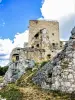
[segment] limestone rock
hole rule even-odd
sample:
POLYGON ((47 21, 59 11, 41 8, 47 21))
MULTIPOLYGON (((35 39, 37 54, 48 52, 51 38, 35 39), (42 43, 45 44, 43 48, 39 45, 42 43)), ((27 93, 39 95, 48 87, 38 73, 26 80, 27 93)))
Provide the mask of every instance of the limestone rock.
POLYGON ((52 61, 47 63, 47 64, 43 66, 43 68, 39 70, 33 79, 32 79, 34 83, 39 85, 43 88, 53 90, 59 90, 65 92, 71 93, 71 92, 75 91, 75 26, 71 32, 71 36, 69 40, 65 45, 63 50, 54 57, 52 61))
POLYGON ((27 68, 33 68, 35 64, 36 63, 32 60, 23 60, 21 61, 17 61, 13 63, 10 63, 9 66, 8 70, 5 75, 4 78, 4 82, 5 84, 9 83, 14 82, 18 79, 25 73, 27 68))

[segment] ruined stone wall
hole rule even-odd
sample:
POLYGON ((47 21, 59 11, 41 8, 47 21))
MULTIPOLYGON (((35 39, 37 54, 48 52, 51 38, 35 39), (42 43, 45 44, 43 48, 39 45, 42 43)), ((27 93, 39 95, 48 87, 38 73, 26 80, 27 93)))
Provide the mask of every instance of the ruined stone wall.
POLYGON ((47 21, 41 20, 43 21, 34 20, 30 20, 29 27, 29 46, 33 47, 34 48, 45 49, 45 54, 43 56, 45 61, 46 59, 47 61, 47 55, 49 55, 50 53, 52 59, 59 51, 60 47, 59 31, 59 23, 55 21, 47 21), (53 48, 53 44, 55 44, 56 48, 53 48), (39 36, 37 38, 35 37, 38 33, 39 36), (39 44, 39 46, 36 45, 39 44))
POLYGON ((30 20, 29 25, 29 45, 31 45, 32 41, 33 38, 36 33, 37 33, 42 29, 46 28, 47 30, 48 35, 49 33, 49 38, 51 43, 58 43, 58 46, 60 44, 59 41, 60 41, 59 38, 59 23, 55 21, 48 21, 40 20, 42 21, 34 20, 30 20))
POLYGON ((44 58, 43 54, 44 56, 45 54, 46 53, 42 50, 41 52, 40 49, 36 49, 28 48, 27 49, 23 48, 16 48, 14 49, 13 49, 10 55, 10 62, 15 62, 16 60, 16 56, 18 56, 18 61, 22 61, 28 59, 34 60, 35 62, 39 62, 43 60, 44 58))
MULTIPOLYGON (((19 60, 30 59, 32 59, 36 61, 37 62, 39 62, 43 60, 49 60, 47 59, 48 57, 46 56, 51 56, 52 59, 59 51, 55 49, 59 49, 60 44, 59 35, 59 23, 55 21, 47 21, 41 20, 43 21, 34 20, 30 20, 29 25, 29 40, 28 44, 29 44, 28 46, 26 42, 24 48, 15 48, 12 52, 10 56, 10 60, 11 59, 13 54, 16 53, 14 54, 19 54, 19 60), (57 47, 58 48, 53 49, 52 44, 53 43, 57 44, 56 48, 57 47), (34 36, 37 34, 39 34, 39 37, 37 38, 34 36), (45 52, 41 52, 39 50, 43 50, 41 49, 44 49, 45 52), (28 47, 31 47, 31 49, 34 49, 35 50, 29 50, 30 48, 28 47), (46 31, 45 35, 43 32, 44 30, 44 32, 46 31), (25 48, 29 48, 29 49, 25 50, 25 48), (36 50, 35 49, 38 49, 40 49, 38 50, 36 50), (48 40, 47 38, 48 35, 48 40)), ((14 56, 13 59, 15 59, 14 56)))
POLYGON ((46 53, 42 52, 41 53, 38 49, 38 51, 30 52, 28 52, 28 56, 30 60, 31 59, 35 61, 36 62, 41 62, 44 58, 44 56, 42 56, 46 53))
MULTIPOLYGON (((17 56, 16 55, 16 53, 19 57, 20 62, 22 60, 27 59, 27 55, 23 50, 22 48, 14 48, 11 53, 10 56, 10 62, 14 61, 13 60, 13 57, 17 56)), ((15 59, 16 61, 16 58, 15 59)))

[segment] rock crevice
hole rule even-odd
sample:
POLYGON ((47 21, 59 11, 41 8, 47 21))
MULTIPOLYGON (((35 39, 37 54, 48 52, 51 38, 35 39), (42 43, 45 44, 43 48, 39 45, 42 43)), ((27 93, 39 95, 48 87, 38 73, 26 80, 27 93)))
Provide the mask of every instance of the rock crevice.
POLYGON ((64 47, 62 51, 55 56, 52 61, 47 63, 47 64, 43 66, 43 68, 39 70, 35 77, 32 79, 34 83, 39 85, 43 88, 46 89, 55 90, 59 90, 65 92, 71 93, 71 92, 75 91, 75 26, 71 32, 71 35, 69 41, 68 40, 64 47))

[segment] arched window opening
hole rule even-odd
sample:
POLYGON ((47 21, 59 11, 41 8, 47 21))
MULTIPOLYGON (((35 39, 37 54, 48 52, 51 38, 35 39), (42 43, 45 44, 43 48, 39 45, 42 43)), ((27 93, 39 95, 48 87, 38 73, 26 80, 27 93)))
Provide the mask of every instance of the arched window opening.
POLYGON ((37 33, 34 37, 37 39, 39 37, 39 33, 37 33))
POLYGON ((19 54, 13 54, 12 56, 12 60, 13 62, 18 61, 19 61, 19 54))

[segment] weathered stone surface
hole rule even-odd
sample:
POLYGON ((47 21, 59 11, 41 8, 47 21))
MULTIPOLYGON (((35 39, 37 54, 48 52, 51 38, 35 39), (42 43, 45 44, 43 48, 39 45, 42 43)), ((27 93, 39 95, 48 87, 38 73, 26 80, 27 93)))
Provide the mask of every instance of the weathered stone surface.
POLYGON ((27 68, 33 68, 35 64, 36 63, 32 60, 24 60, 26 61, 22 60, 24 61, 19 61, 12 63, 9 64, 9 66, 8 70, 5 75, 4 78, 4 82, 5 84, 10 82, 14 82, 18 79, 25 73, 27 68))
MULTIPOLYGON (((42 82, 43 84, 45 82, 45 78, 48 83, 49 78, 50 79, 48 75, 48 71, 49 73, 53 73, 51 72, 53 67, 51 64, 51 62, 49 62, 44 66, 43 67, 43 68, 38 71, 37 76, 36 76, 32 79, 34 82, 35 83, 41 86, 42 86, 42 82), (41 74, 41 72, 42 72, 42 73, 41 74)), ((50 85, 50 84, 49 83, 49 85, 50 85)), ((47 86, 45 86, 45 87, 46 87, 47 86)), ((43 87, 44 87, 44 86, 43 86, 43 87)))
POLYGON ((42 82, 44 82, 43 87, 44 88, 45 86, 45 89, 58 90, 65 92, 69 92, 70 93, 74 91, 75 91, 75 27, 74 27, 71 33, 71 36, 69 40, 65 45, 63 50, 58 54, 57 55, 52 61, 53 62, 48 62, 47 64, 43 66, 43 68, 39 71, 38 72, 34 78, 32 79, 34 83, 40 85, 42 88, 42 82), (47 89, 46 87, 47 84, 47 89), (51 81, 48 81, 49 80, 51 81))

